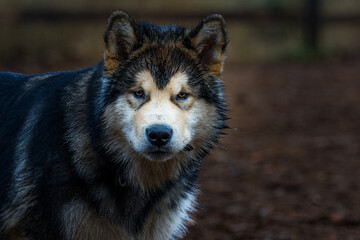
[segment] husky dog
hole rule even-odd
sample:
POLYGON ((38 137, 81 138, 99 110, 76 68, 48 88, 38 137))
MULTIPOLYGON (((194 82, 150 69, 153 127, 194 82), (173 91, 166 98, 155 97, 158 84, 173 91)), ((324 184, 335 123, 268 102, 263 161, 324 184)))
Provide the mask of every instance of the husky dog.
POLYGON ((116 11, 110 16, 105 34, 105 46, 104 57, 96 66, 76 71, 48 73, 28 76, 11 73, 0 73, 0 239, 53 240, 61 239, 76 240, 112 240, 119 239, 150 240, 177 239, 183 236, 187 222, 191 221, 188 215, 194 207, 199 166, 204 158, 216 144, 226 124, 226 109, 220 77, 223 68, 224 54, 227 43, 225 23, 221 15, 212 15, 203 19, 199 25, 192 29, 176 26, 157 26, 148 22, 137 23, 124 12, 116 11))

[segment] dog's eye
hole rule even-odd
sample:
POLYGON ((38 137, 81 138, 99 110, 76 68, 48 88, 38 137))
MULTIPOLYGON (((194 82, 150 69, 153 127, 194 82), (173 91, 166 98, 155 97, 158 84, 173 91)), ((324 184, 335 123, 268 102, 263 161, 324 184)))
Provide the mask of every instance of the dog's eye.
POLYGON ((134 97, 139 98, 144 98, 145 96, 145 92, 142 90, 137 90, 133 92, 134 97))
POLYGON ((181 91, 183 92, 178 93, 176 98, 178 99, 176 100, 186 100, 188 98, 189 94, 185 92, 181 91))

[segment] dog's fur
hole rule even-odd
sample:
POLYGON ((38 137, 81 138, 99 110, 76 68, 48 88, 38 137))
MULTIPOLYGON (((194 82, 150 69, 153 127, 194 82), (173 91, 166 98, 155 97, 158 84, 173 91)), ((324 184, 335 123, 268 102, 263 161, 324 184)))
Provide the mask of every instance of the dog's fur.
POLYGON ((174 239, 183 236, 186 222, 190 221, 188 213, 193 210, 199 166, 202 160, 215 145, 226 124, 226 107, 224 102, 220 77, 223 67, 224 53, 227 42, 224 19, 219 15, 212 15, 206 18, 195 28, 189 29, 178 26, 157 26, 147 22, 137 23, 125 13, 117 11, 110 16, 105 34, 105 49, 103 61, 93 67, 77 71, 48 73, 28 76, 11 73, 0 73, 0 239, 42 240, 69 239, 97 240, 134 239, 150 240, 174 239), (155 146, 150 141, 148 130, 154 125, 168 128, 170 140, 158 135, 156 140, 170 141, 163 146, 155 146))

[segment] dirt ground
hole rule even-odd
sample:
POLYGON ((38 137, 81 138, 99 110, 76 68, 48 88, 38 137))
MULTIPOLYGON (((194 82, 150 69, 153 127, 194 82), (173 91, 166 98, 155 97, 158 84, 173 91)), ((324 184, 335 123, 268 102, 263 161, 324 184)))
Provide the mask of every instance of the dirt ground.
POLYGON ((232 239, 251 240, 351 240, 360 239, 360 58, 349 60, 333 60, 320 63, 249 64, 227 66, 224 77, 232 119, 228 122, 233 129, 227 131, 228 135, 222 140, 220 148, 205 161, 201 177, 198 211, 194 216, 196 224, 190 228, 186 239, 197 240, 228 240, 232 239))
MULTIPOLYGON (((226 66, 224 78, 231 120, 227 121, 232 128, 221 141, 221 146, 205 160, 201 174, 200 185, 201 193, 198 199, 198 211, 194 215, 195 225, 191 226, 186 240, 353 240, 360 239, 360 78, 360 58, 349 60, 332 60, 316 63, 230 64, 226 66)), ((60 69, 55 66, 30 65, 4 66, 0 69, 30 73, 60 69)), ((64 69, 71 68, 66 63, 64 69)))

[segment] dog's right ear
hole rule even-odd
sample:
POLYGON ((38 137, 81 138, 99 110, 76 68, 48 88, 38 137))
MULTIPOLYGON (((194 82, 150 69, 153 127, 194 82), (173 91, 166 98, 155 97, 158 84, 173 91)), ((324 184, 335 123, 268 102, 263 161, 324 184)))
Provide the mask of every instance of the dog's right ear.
POLYGON ((135 21, 131 18, 125 13, 121 11, 114 11, 109 18, 107 29, 104 37, 106 50, 105 48, 104 60, 106 71, 111 72, 116 68, 119 62, 126 61, 131 51, 136 44, 137 40, 135 29, 136 25, 135 21))

